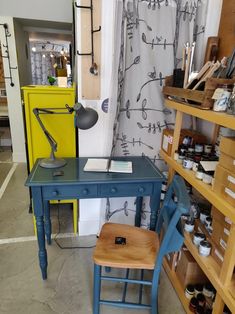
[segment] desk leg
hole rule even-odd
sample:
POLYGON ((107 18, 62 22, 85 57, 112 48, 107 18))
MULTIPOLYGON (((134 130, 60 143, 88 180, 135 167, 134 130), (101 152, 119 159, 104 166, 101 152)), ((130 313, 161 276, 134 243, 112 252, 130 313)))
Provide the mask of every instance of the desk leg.
POLYGON ((136 200, 136 207, 135 222, 135 226, 140 227, 141 223, 141 214, 143 199, 143 197, 137 197, 136 200))
POLYGON ((38 240, 39 252, 38 254, 39 258, 39 262, 42 274, 42 278, 45 279, 47 279, 47 254, 45 246, 45 236, 44 225, 44 221, 43 216, 36 216, 37 235, 38 240))
POLYGON ((39 258, 39 263, 41 270, 42 274, 42 278, 45 279, 47 278, 47 254, 45 244, 45 239, 44 218, 44 206, 41 188, 39 187, 33 187, 32 190, 32 197, 33 201, 34 213, 36 219, 37 233, 37 237, 39 250, 38 254, 39 258))
POLYGON ((44 224, 45 232, 47 240, 48 245, 52 244, 51 243, 51 225, 50 212, 50 208, 49 201, 44 201, 44 224))
POLYGON ((150 212, 151 210, 150 219, 150 230, 151 230, 155 231, 158 215, 160 207, 160 203, 161 189, 161 183, 159 187, 160 188, 156 188, 154 195, 153 194, 150 198, 150 212))

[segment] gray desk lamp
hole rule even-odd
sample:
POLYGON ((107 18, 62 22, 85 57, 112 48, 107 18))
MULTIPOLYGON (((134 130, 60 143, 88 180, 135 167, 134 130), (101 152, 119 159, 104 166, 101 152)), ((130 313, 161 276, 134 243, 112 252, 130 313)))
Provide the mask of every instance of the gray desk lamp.
POLYGON ((65 108, 33 108, 33 112, 51 147, 51 153, 49 158, 42 159, 40 162, 40 166, 44 168, 56 168, 63 167, 66 163, 65 159, 55 157, 55 153, 57 150, 57 142, 45 127, 40 117, 41 114, 70 114, 75 113, 74 118, 74 123, 77 128, 84 130, 88 129, 95 125, 98 119, 98 114, 94 109, 90 108, 84 108, 81 103, 76 103, 73 108, 65 104, 65 108))

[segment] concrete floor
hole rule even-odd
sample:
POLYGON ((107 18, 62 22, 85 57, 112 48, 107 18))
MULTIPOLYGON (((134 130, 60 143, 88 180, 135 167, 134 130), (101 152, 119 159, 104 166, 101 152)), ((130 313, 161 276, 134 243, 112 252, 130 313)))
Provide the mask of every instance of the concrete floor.
MULTIPOLYGON (((12 164, 10 151, 0 152, 0 313, 13 314, 92 314, 92 294, 93 276, 92 249, 62 249, 53 241, 51 246, 47 248, 48 254, 48 279, 43 282, 38 264, 37 243, 34 236, 32 220, 32 215, 28 213, 29 197, 28 190, 24 185, 27 173, 25 164, 12 164)), ((67 238, 58 238, 57 241, 63 246, 95 246, 96 236, 78 237, 71 236, 72 228, 72 212, 70 207, 53 205, 52 212, 53 233, 58 233, 58 210, 60 218, 60 230, 67 238)), ((178 314, 185 313, 164 271, 162 271, 159 293, 159 314, 178 314)), ((113 297, 120 298, 120 285, 116 284, 104 283, 104 297, 113 297)), ((115 313, 120 314, 129 313, 145 314, 149 311, 119 309, 111 307, 103 306, 100 314, 108 314, 115 313)), ((132 302, 135 291, 130 285, 130 298, 132 302)), ((147 289, 145 297, 148 301, 149 294, 147 289)))

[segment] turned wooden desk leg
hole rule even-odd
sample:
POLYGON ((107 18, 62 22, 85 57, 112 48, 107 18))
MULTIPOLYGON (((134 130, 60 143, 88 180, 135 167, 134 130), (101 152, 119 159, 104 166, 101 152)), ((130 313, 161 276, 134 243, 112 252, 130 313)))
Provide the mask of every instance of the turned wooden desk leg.
POLYGON ((50 210, 50 206, 49 201, 44 201, 44 224, 45 232, 47 240, 48 245, 52 244, 51 243, 51 227, 50 210))
POLYGON ((47 254, 45 244, 45 239, 44 218, 44 209, 42 197, 42 192, 40 187, 35 187, 33 188, 32 189, 32 194, 34 210, 35 218, 36 218, 37 236, 39 251, 38 255, 39 257, 39 263, 41 270, 43 280, 47 279, 47 254))
POLYGON ((143 197, 137 197, 136 200, 136 207, 135 222, 135 226, 140 227, 141 223, 141 214, 143 199, 143 197))
POLYGON ((150 212, 151 210, 150 219, 150 230, 156 231, 155 230, 157 221, 160 208, 160 204, 161 188, 161 184, 163 183, 160 183, 158 188, 157 186, 155 189, 155 193, 150 198, 150 212))
POLYGON ((37 235, 38 240, 39 252, 38 254, 39 258, 39 262, 42 274, 42 277, 44 280, 47 279, 47 254, 45 246, 45 236, 44 225, 44 221, 43 216, 36 216, 37 235))

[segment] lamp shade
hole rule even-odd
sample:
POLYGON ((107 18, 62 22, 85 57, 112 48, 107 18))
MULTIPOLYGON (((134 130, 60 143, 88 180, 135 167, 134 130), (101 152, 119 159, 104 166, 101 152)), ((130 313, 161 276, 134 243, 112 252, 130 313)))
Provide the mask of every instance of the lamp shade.
POLYGON ((73 108, 75 112, 75 119, 74 117, 75 127, 76 127, 83 130, 89 129, 95 125, 98 119, 98 114, 94 109, 90 108, 84 108, 81 103, 76 103, 73 108))

